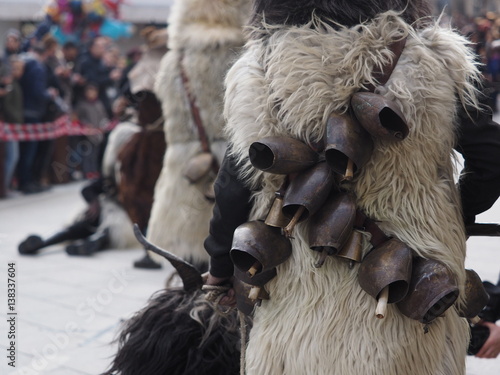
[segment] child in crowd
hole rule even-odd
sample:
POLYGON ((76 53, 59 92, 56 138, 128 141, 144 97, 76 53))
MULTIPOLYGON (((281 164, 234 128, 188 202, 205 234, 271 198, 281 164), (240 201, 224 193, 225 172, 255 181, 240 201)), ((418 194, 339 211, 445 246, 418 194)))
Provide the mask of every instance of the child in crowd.
MULTIPOLYGON (((8 123, 24 123, 23 108, 23 95, 19 80, 22 76, 24 72, 24 61, 16 55, 12 55, 9 59, 10 69, 10 75, 8 79, 8 83, 4 88, 0 90, 0 97, 2 97, 3 107, 3 120, 8 123)), ((5 192, 11 188, 12 180, 19 157, 19 145, 17 141, 7 141, 5 145, 4 176, 5 192)))
POLYGON ((100 173, 99 162, 99 155, 103 137, 100 131, 105 127, 108 120, 105 108, 103 104, 99 99, 98 85, 89 82, 84 89, 84 96, 77 104, 74 112, 78 120, 90 130, 90 134, 82 138, 81 143, 77 148, 82 160, 82 168, 85 178, 89 179, 98 178, 100 173))

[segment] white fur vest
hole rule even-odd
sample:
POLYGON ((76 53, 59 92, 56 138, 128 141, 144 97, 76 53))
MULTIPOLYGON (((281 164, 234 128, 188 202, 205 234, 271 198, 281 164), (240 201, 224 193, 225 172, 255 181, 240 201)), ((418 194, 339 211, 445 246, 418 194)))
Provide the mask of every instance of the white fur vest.
MULTIPOLYGON (((328 116, 333 112, 342 113, 347 110, 350 97, 369 83, 375 84, 372 74, 374 67, 382 66, 393 57, 387 46, 407 35, 406 46, 388 82, 375 91, 395 102, 405 115, 411 132, 404 141, 393 143, 374 139, 375 148, 370 160, 355 176, 349 188, 356 194, 358 207, 377 222, 386 233, 403 241, 421 256, 440 260, 456 275, 462 291, 464 280, 465 237, 458 193, 454 185, 452 151, 456 138, 456 105, 476 105, 474 81, 478 79, 478 73, 464 39, 453 32, 436 25, 417 32, 391 11, 367 24, 351 29, 335 30, 317 21, 301 27, 271 28, 266 38, 249 42, 245 53, 230 70, 226 82, 225 113, 231 150, 239 162, 242 177, 254 191, 255 203, 251 219, 263 219, 283 178, 255 170, 248 160, 248 150, 251 143, 265 136, 276 135, 291 136, 310 144, 323 138, 328 116)), ((246 372, 252 374, 426 375, 458 375, 464 373, 468 331, 467 322, 458 316, 455 306, 430 325, 429 333, 425 334, 422 324, 403 316, 395 305, 389 305, 386 319, 378 320, 374 317, 376 301, 361 289, 357 280, 357 266, 351 270, 346 262, 330 256, 322 268, 316 269, 313 265, 317 256, 307 245, 307 220, 295 229, 292 256, 277 268, 277 276, 266 285, 271 297, 257 308, 248 346, 246 372)), ((464 303, 461 296, 456 305, 464 303)), ((366 240, 365 252, 370 248, 366 240)))
POLYGON ((165 122, 164 128, 167 146, 163 167, 155 187, 154 200, 149 223, 147 236, 151 242, 180 256, 197 261, 208 261, 208 254, 204 251, 203 242, 207 236, 213 205, 204 197, 204 189, 210 181, 208 175, 192 185, 183 175, 183 170, 191 158, 202 151, 199 136, 181 78, 181 59, 185 73, 189 80, 189 89, 195 97, 196 102, 213 154, 221 161, 226 148, 223 132, 223 100, 224 78, 227 71, 236 58, 244 43, 242 26, 248 14, 248 0, 218 0, 209 2, 198 0, 184 0, 175 2, 169 22, 169 50, 163 58, 155 83, 155 93, 161 101, 165 122))

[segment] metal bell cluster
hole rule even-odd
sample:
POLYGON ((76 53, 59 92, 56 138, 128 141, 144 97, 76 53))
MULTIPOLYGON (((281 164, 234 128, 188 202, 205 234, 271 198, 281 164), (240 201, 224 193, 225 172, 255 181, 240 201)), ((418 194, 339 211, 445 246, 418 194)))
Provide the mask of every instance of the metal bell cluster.
POLYGON ((415 256, 413 250, 400 240, 392 238, 375 247, 364 258, 358 270, 358 280, 361 288, 378 301, 375 315, 379 318, 384 318, 386 314, 387 304, 395 303, 401 313, 424 324, 428 324, 441 315, 454 304, 458 296, 458 286, 455 276, 445 265, 438 261, 415 256))
MULTIPOLYGON (((343 190, 341 182, 350 180, 369 160, 373 151, 375 138, 384 142, 400 142, 409 135, 409 129, 403 115, 395 103, 377 94, 370 92, 358 92, 352 96, 348 114, 331 114, 328 120, 323 141, 318 147, 312 147, 292 137, 267 137, 254 142, 249 148, 249 158, 254 167, 265 172, 287 176, 283 185, 276 195, 265 221, 255 221, 242 224, 234 233, 231 257, 235 266, 236 288, 239 292, 238 309, 249 314, 260 301, 269 297, 263 287, 269 281, 276 276, 276 267, 288 259, 292 251, 291 241, 295 226, 299 223, 308 220, 309 247, 319 254, 315 267, 321 267, 330 255, 348 260, 351 267, 356 263, 361 263, 358 272, 358 280, 361 287, 378 302, 375 316, 382 318, 386 315, 387 304, 394 303, 405 316, 427 324, 443 314, 458 299, 458 287, 455 277, 446 266, 435 260, 415 257, 414 251, 401 241, 394 238, 387 238, 379 243, 363 258, 362 245, 362 233, 356 227, 357 208, 355 194, 343 190)), ((477 315, 478 309, 485 304, 483 295, 478 292, 478 282, 472 273, 468 272, 468 303, 462 315, 468 318, 477 315)))
POLYGON ((291 255, 291 240, 296 224, 309 219, 309 243, 312 250, 320 254, 316 267, 320 267, 329 255, 336 255, 354 262, 361 262, 361 234, 353 229, 356 212, 356 201, 353 194, 340 190, 339 180, 351 179, 356 171, 367 162, 373 150, 372 136, 391 134, 398 140, 399 135, 408 133, 391 125, 396 117, 403 124, 403 118, 393 105, 379 95, 355 95, 352 100, 353 116, 332 114, 328 122, 323 146, 316 150, 293 137, 266 137, 251 144, 248 157, 254 167, 264 172, 287 176, 287 183, 277 192, 271 208, 264 222, 256 221, 245 223, 236 229, 230 254, 235 267, 236 288, 239 292, 238 308, 248 314, 259 301, 266 298, 263 286, 276 275, 276 267, 291 255))

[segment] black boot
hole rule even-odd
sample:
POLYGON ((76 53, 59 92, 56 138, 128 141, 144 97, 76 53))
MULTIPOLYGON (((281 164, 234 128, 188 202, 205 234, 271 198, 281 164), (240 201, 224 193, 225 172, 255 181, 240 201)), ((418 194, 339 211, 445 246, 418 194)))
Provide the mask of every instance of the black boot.
POLYGON ((75 240, 87 237, 96 231, 90 222, 82 220, 58 232, 45 240, 43 240, 39 235, 31 235, 25 240, 19 244, 18 249, 19 253, 25 255, 34 255, 41 249, 49 246, 71 240, 75 240))
POLYGON ((24 241, 19 244, 18 249, 19 253, 23 255, 35 255, 38 251, 40 249, 44 247, 44 243, 43 239, 39 236, 35 235, 29 235, 24 241))
POLYGON ((134 262, 133 264, 135 268, 148 269, 162 269, 162 264, 158 263, 149 255, 148 251, 145 251, 145 256, 140 259, 134 262))
POLYGON ((66 251, 68 255, 72 255, 89 256, 103 249, 108 245, 109 241, 109 229, 107 228, 102 231, 97 232, 86 238, 85 239, 76 241, 70 244, 66 247, 66 251))

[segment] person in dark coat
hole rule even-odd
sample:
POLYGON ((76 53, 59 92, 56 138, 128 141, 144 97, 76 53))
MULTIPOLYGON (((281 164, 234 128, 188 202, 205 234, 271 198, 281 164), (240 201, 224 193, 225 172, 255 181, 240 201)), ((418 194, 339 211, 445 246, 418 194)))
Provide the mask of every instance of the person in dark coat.
MULTIPOLYGON (((48 74, 43 62, 43 55, 45 51, 43 44, 37 44, 32 50, 24 55, 25 63, 25 68, 24 73, 19 82, 23 92, 23 111, 25 124, 33 124, 42 122, 47 110, 48 104, 56 95, 54 91, 48 89, 48 74)), ((33 171, 38 145, 38 141, 24 141, 20 143, 20 156, 18 166, 18 170, 19 190, 26 194, 35 193, 41 191, 40 187, 36 183, 34 178, 33 171)))
POLYGON ((121 74, 115 70, 110 70, 105 65, 102 60, 107 48, 107 40, 103 37, 98 37, 92 40, 87 53, 82 54, 77 63, 76 72, 79 74, 75 76, 76 83, 80 88, 76 90, 75 96, 76 94, 75 100, 79 100, 82 96, 83 92, 82 91, 85 84, 89 82, 92 82, 98 85, 99 91, 99 98, 105 107, 109 118, 112 118, 112 106, 109 98, 106 93, 107 88, 120 78, 121 74))

